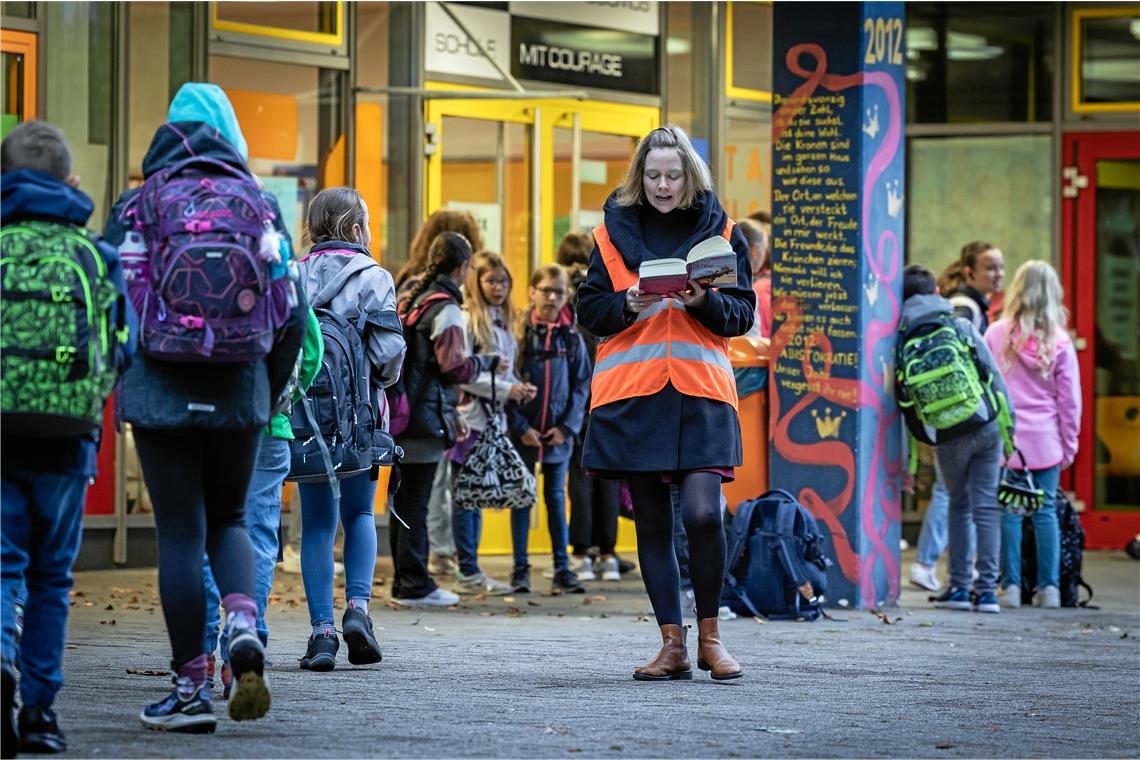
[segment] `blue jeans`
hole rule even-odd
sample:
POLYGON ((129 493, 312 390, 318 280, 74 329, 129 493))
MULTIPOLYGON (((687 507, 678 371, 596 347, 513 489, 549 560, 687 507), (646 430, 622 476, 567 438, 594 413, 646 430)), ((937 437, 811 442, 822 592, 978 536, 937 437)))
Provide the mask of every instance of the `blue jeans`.
POLYGON ((69 592, 73 584, 71 570, 79 550, 82 533, 82 519, 87 480, 84 476, 13 470, 6 470, 3 475, 0 508, 2 515, 2 583, 3 598, 2 635, 3 658, 21 667, 20 692, 22 705, 49 708, 63 683, 61 666, 66 639, 66 626, 69 609, 69 592), (23 637, 18 652, 15 639, 15 602, 26 587, 23 637))
POLYGON ((969 539, 971 522, 976 529, 976 568, 979 574, 973 588, 977 593, 994 592, 997 588, 1001 535, 1000 516, 996 494, 1002 449, 1002 439, 996 423, 990 423, 974 432, 935 447, 935 455, 949 491, 949 535, 951 588, 970 589, 972 575, 969 560, 969 539))
MULTIPOLYGON (((930 501, 924 514, 916 552, 916 561, 922 565, 935 566, 948 544, 949 493, 937 464, 935 464, 935 481, 932 489, 930 501)), ((976 531, 971 523, 969 555, 972 560, 976 555, 976 531)))
MULTIPOLYGON (((569 530, 566 514, 566 482, 569 460, 557 463, 544 462, 541 464, 544 484, 543 494, 548 514, 548 524, 552 545, 553 564, 556 571, 568 568, 569 562, 567 547, 569 538, 569 530)), ((511 510, 511 525, 514 560, 515 567, 528 566, 528 538, 531 508, 511 510)))
MULTIPOLYGON (((258 634, 264 644, 268 644, 268 628, 264 618, 279 551, 279 528, 281 512, 281 489, 290 465, 289 441, 264 436, 260 439, 256 462, 245 501, 245 521, 249 531, 254 555, 255 599, 258 610, 256 625, 258 634)), ((205 652, 213 653, 220 641, 223 659, 228 661, 226 633, 223 627, 219 638, 220 593, 206 555, 204 562, 204 576, 206 603, 205 652)))
POLYGON ((466 575, 473 575, 481 572, 478 563, 478 549, 481 538, 482 520, 482 513, 480 509, 467 509, 452 507, 452 519, 451 523, 456 555, 460 572, 466 575))
MULTIPOLYGON (((1030 470, 1034 483, 1045 492, 1044 506, 1031 516, 1036 547, 1037 591, 1046 586, 1059 587, 1060 539, 1059 524, 1056 510, 1055 497, 1059 482, 1060 467, 1055 466, 1040 470, 1030 470)), ((1022 564, 1022 533, 1024 516, 1008 513, 1002 513, 1002 587, 1020 587, 1022 564)))
MULTIPOLYGON (((304 585, 312 625, 333 625, 333 553, 338 517, 328 483, 303 483, 298 486, 302 508, 301 562, 304 585)), ((340 481, 340 519, 344 533, 344 559, 346 582, 346 599, 370 599, 377 555, 375 519, 373 502, 376 485, 367 471, 340 481)))

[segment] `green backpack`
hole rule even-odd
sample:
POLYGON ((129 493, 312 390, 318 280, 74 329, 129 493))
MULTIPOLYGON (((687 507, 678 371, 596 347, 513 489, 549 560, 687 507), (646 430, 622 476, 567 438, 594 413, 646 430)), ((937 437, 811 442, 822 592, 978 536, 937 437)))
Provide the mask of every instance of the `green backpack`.
POLYGON ((94 432, 102 427, 103 405, 117 378, 128 333, 125 323, 125 299, 108 276, 106 262, 86 230, 60 222, 24 221, 0 229, 0 413, 5 434, 34 437, 62 437, 94 432))
MULTIPOLYGON (((1007 449, 1011 448, 1008 407, 1003 396, 994 390, 992 377, 986 367, 977 360, 973 338, 960 327, 952 312, 931 314, 919 321, 901 324, 896 359, 896 398, 912 437, 929 445, 937 445, 967 434, 993 420, 998 419, 1007 449)), ((916 462, 917 447, 911 445, 912 468, 916 462)))

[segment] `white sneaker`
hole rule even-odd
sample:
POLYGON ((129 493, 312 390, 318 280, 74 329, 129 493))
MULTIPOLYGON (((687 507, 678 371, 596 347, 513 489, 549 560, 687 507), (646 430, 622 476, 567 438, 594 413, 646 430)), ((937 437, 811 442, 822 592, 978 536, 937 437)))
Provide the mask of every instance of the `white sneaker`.
POLYGON ((1021 607, 1021 590, 1019 586, 1007 586, 1000 591, 1000 602, 1001 606, 1010 609, 1015 609, 1021 607))
POLYGON ((278 567, 283 572, 291 574, 301 574, 300 556, 299 551, 288 545, 283 548, 283 558, 278 567))
POLYGON ((936 568, 932 566, 927 566, 917 562, 911 565, 909 578, 911 583, 920 588, 933 592, 941 591, 942 585, 937 575, 936 568))
POLYGON ((457 576, 459 594, 475 594, 482 593, 490 595, 505 595, 512 592, 512 587, 482 573, 477 573, 470 576, 459 574, 457 576))
POLYGON ((597 572, 600 573, 602 581, 621 581, 621 576, 617 558, 611 556, 605 559, 599 559, 597 565, 597 572))
POLYGON ((460 600, 459 595, 441 588, 437 589, 421 598, 411 599, 395 598, 393 601, 402 606, 413 607, 441 607, 454 606, 458 604, 460 600))
POLYGON ((569 568, 577 577, 579 581, 587 581, 596 580, 596 576, 593 567, 593 562, 589 556, 579 559, 571 557, 569 568))
MULTIPOLYGON (((283 550, 283 560, 277 565, 282 572, 293 574, 302 574, 300 552, 291 546, 286 546, 283 550)), ((334 576, 338 577, 344 575, 344 566, 342 562, 334 561, 334 576)))
POLYGON ((1060 608, 1061 604, 1058 587, 1050 585, 1038 589, 1034 597, 1034 606, 1050 609, 1055 609, 1060 608))

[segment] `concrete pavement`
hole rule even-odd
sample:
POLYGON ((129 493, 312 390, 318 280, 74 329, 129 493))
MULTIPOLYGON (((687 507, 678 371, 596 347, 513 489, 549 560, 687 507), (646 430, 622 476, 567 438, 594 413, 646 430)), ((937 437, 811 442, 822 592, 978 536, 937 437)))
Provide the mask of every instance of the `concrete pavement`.
MULTIPOLYGON (((746 670, 743 680, 721 684, 698 672, 692 682, 640 683, 629 678, 633 668, 652 657, 661 643, 638 575, 618 583, 591 582, 587 596, 522 595, 466 601, 457 609, 433 611, 394 610, 385 605, 386 583, 377 583, 373 613, 385 658, 380 666, 350 667, 342 650, 336 671, 323 675, 298 670, 308 630, 301 578, 279 573, 269 614, 272 708, 265 720, 234 724, 217 698, 218 732, 207 736, 164 734, 143 729, 136 714, 169 690, 168 649, 153 570, 81 572, 74 595, 64 688, 56 705, 74 757, 620 757, 891 756, 940 757, 1138 757, 1140 747, 1140 564, 1119 553, 1086 555, 1086 576, 1095 587, 1100 610, 1014 610, 995 615, 932 610, 919 590, 905 590, 899 607, 886 612, 892 624, 867 611, 835 611, 845 622, 758 624, 746 618, 722 623, 722 637, 746 670)), ((505 575, 506 559, 491 558, 484 568, 505 575)), ((378 575, 389 576, 390 564, 382 557, 378 575)))

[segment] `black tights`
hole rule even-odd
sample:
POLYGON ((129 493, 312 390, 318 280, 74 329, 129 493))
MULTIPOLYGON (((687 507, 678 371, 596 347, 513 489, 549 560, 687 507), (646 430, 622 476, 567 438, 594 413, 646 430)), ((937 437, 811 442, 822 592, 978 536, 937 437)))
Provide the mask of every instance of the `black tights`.
MULTIPOLYGON (((668 485, 662 482, 659 474, 646 474, 627 477, 633 503, 641 573, 659 625, 681 624, 679 571, 673 541, 673 516, 668 485)), ((726 559, 726 540, 722 523, 720 500, 721 476, 710 472, 693 472, 684 476, 679 482, 679 496, 683 523, 689 541, 691 578, 696 602, 698 619, 717 617, 726 559)))
POLYGON ((154 430, 135 427, 134 437, 146 485, 153 501, 158 545, 159 591, 176 668, 203 653, 203 635, 206 613, 203 573, 203 554, 207 552, 222 598, 231 593, 254 594, 254 570, 252 546, 244 518, 245 498, 257 455, 261 431, 204 430, 200 429, 154 430))

